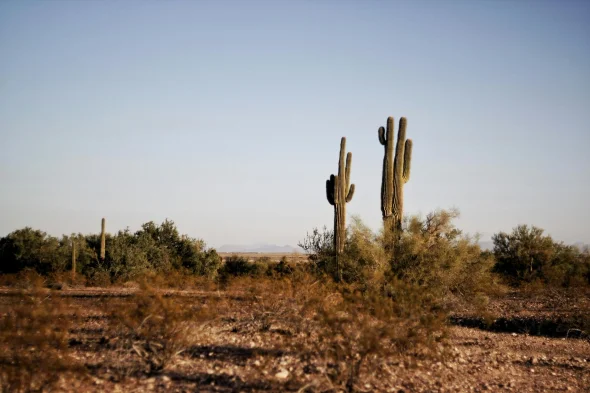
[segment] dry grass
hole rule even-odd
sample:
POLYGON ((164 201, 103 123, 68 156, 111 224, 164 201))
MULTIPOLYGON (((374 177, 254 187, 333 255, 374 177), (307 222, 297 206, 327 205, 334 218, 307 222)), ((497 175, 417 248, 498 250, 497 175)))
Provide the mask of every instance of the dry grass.
POLYGON ((0 354, 0 386, 2 392, 32 392, 51 391, 64 375, 75 374, 77 379, 84 376, 84 370, 67 352, 70 321, 66 314, 67 306, 63 300, 44 291, 35 289, 30 291, 24 291, 19 295, 13 298, 10 307, 1 314, 0 321, 0 346, 2 350, 0 354))
MULTIPOLYGON (((111 391, 116 385, 125 391, 305 391, 310 392, 381 391, 402 386, 409 391, 430 391, 438 389, 414 378, 427 369, 445 375, 445 365, 466 364, 456 351, 464 345, 448 335, 451 330, 445 323, 447 310, 440 306, 440 301, 419 288, 400 281, 392 281, 384 293, 359 285, 334 285, 302 273, 280 279, 243 277, 229 280, 223 289, 214 287, 207 291, 169 291, 169 282, 152 277, 131 290, 102 290, 66 289, 55 291, 45 289, 29 290, 0 297, 1 332, 0 349, 2 392, 65 391, 111 391)), ((583 364, 559 358, 556 362, 566 363, 579 376, 585 369, 583 364)), ((584 353, 577 340, 568 340, 574 353, 584 353)), ((478 342, 483 349, 489 348, 492 342, 486 338, 478 342)), ((486 356, 475 351, 468 356, 486 356)), ((528 367, 509 360, 518 367, 528 367)))

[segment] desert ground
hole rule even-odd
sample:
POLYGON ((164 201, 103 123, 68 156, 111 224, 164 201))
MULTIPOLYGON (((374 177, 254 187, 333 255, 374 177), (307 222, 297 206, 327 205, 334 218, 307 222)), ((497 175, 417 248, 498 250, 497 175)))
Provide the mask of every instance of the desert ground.
MULTIPOLYGON (((123 287, 38 289, 0 288, 0 313, 3 321, 2 336, 3 391, 116 392, 324 392, 346 391, 345 379, 334 375, 337 366, 317 342, 313 325, 307 324, 280 287, 269 286, 252 290, 247 282, 225 288, 210 285, 189 289, 144 289, 132 283, 123 287)), ((404 351, 369 354, 350 390, 369 392, 590 392, 590 342, 585 331, 574 328, 581 318, 588 318, 590 298, 587 294, 546 294, 536 295, 513 293, 508 296, 490 301, 484 313, 459 304, 452 311, 446 339, 428 354, 415 348, 404 351)))

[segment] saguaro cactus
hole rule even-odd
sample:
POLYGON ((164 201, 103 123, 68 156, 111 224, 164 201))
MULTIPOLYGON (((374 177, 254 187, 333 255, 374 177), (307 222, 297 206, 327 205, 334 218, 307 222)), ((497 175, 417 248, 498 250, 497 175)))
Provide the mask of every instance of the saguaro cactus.
POLYGON ((105 259, 106 238, 105 230, 106 226, 106 223, 105 218, 102 218, 101 225, 101 234, 100 253, 100 257, 101 261, 104 261, 105 259))
POLYGON ((380 143, 384 146, 385 153, 384 153, 381 192, 381 209, 384 222, 386 229, 400 231, 402 227, 403 211, 403 187, 405 183, 409 182, 412 150, 412 139, 406 139, 406 130, 407 120, 403 117, 400 119, 398 132, 397 143, 394 157, 394 121, 393 117, 388 117, 387 122, 387 131, 382 127, 379 128, 378 133, 380 143))
POLYGON ((76 272, 76 244, 74 239, 72 239, 72 265, 71 276, 72 280, 75 280, 76 272))
POLYGON ((341 280, 341 272, 339 260, 339 255, 343 252, 346 238, 346 203, 351 201, 355 189, 355 185, 350 183, 350 177, 352 154, 350 151, 346 156, 346 163, 345 160, 346 138, 342 137, 341 141, 338 170, 338 176, 332 174, 326 182, 326 189, 328 202, 334 206, 334 247, 336 254, 338 280, 341 280))

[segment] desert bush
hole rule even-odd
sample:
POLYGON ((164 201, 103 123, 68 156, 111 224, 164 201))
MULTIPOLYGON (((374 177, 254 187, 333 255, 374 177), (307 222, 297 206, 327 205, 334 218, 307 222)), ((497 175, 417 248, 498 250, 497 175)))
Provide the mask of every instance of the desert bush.
POLYGON ((298 246, 304 250, 308 255, 308 259, 312 265, 310 270, 317 274, 325 274, 332 275, 336 274, 335 269, 336 264, 335 260, 334 239, 333 231, 324 226, 321 232, 318 228, 314 228, 311 233, 308 232, 303 240, 298 243, 298 246))
POLYGON ((283 278, 283 277, 292 275, 296 269, 296 267, 289 263, 286 257, 284 255, 279 262, 269 262, 267 265, 266 275, 270 277, 279 278, 283 278))
POLYGON ((446 332, 445 324, 446 312, 438 304, 434 297, 428 295, 418 286, 398 281, 392 281, 385 293, 379 288, 343 284, 337 285, 320 284, 306 292, 304 307, 305 314, 313 319, 315 327, 307 342, 312 350, 313 356, 318 356, 323 366, 318 371, 326 377, 316 381, 317 388, 335 391, 345 390, 351 392, 357 390, 356 386, 364 370, 370 373, 379 360, 392 354, 416 350, 423 354, 435 356, 440 350, 439 345, 444 339, 446 332), (325 379, 329 381, 328 387, 324 384, 325 379))
POLYGON ((496 260, 494 270, 506 277, 512 285, 517 285, 539 281, 551 286, 572 287, 586 286, 590 285, 590 256, 587 252, 581 251, 575 247, 556 242, 548 235, 544 235, 543 229, 534 226, 520 225, 509 234, 501 232, 493 236, 494 248, 494 253, 496 260))
POLYGON ((253 263, 249 262, 247 258, 237 255, 232 255, 227 257, 223 266, 219 271, 219 275, 222 281, 226 281, 232 277, 242 277, 246 276, 255 277, 261 277, 266 273, 267 265, 259 261, 253 263))
POLYGON ((180 298, 166 297, 159 291, 151 287, 144 280, 141 284, 140 291, 124 306, 120 306, 110 312, 112 316, 122 329, 121 335, 124 339, 127 349, 138 355, 145 367, 144 371, 149 374, 157 373, 165 369, 175 357, 184 351, 195 339, 205 322, 215 317, 214 307, 205 307, 184 301, 180 298))
MULTIPOLYGON (((390 274, 397 279, 422 287, 440 296, 451 293, 471 297, 479 293, 494 292, 498 290, 499 285, 498 281, 491 272, 494 261, 491 255, 482 252, 476 238, 465 235, 454 225, 453 220, 459 216, 459 212, 455 210, 446 211, 442 210, 429 214, 424 218, 416 216, 406 218, 403 230, 390 257, 391 267, 390 274)), ((387 239, 387 234, 383 234, 381 239, 387 239)))
POLYGON ((214 277, 221 264, 221 259, 214 249, 207 248, 203 240, 182 236, 178 232, 173 221, 165 220, 160 226, 150 222, 143 224, 139 231, 132 233, 127 229, 112 235, 107 233, 105 260, 99 260, 100 236, 96 234, 87 235, 75 234, 58 239, 48 235, 44 232, 27 228, 15 231, 0 240, 0 273, 9 274, 17 273, 24 269, 33 269, 43 275, 55 274, 72 269, 72 244, 76 243, 76 271, 88 279, 90 284, 107 281, 104 276, 108 275, 108 282, 124 282, 135 279, 149 273, 166 273, 178 270, 201 276, 214 277))
MULTIPOLYGON (((342 280, 347 283, 360 282, 366 284, 384 271, 386 267, 385 254, 375 235, 358 217, 352 217, 352 222, 347 229, 347 236, 343 253, 339 256, 342 280)), ((297 245, 302 248, 309 254, 308 258, 311 263, 312 269, 316 274, 337 277, 336 260, 333 245, 333 233, 324 227, 322 232, 315 228, 312 233, 308 233, 305 239, 297 245)))
POLYGON ((70 318, 64 313, 65 305, 61 299, 46 294, 37 290, 23 292, 15 298, 6 311, 0 315, 0 345, 2 349, 0 356, 0 392, 26 392, 49 391, 56 387, 60 377, 69 373, 75 373, 78 380, 86 375, 84 370, 67 352, 68 338, 67 334, 70 327, 70 318))
POLYGON ((56 270, 60 265, 58 249, 60 245, 58 239, 48 235, 44 232, 27 227, 23 229, 17 230, 0 239, 0 273, 16 273, 24 269, 33 269, 43 275, 56 270))

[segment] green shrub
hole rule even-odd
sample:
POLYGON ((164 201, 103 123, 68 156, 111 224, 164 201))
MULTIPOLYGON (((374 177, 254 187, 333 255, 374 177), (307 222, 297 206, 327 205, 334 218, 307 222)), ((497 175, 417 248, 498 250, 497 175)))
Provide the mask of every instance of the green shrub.
MULTIPOLYGON (((494 290, 497 282, 491 272, 494 261, 490 254, 482 253, 476 238, 465 235, 455 227, 453 220, 459 217, 458 210, 440 210, 429 214, 424 218, 414 216, 406 219, 403 231, 390 258, 391 274, 396 278, 425 288, 440 295, 451 293, 467 296, 494 290)), ((381 239, 386 239, 388 234, 384 234, 381 239)))
POLYGON ((273 263, 272 262, 268 263, 266 272, 267 276, 279 278, 292 275, 295 270, 294 266, 290 264, 284 255, 279 262, 273 263))
MULTIPOLYGON (((342 280, 347 283, 366 283, 382 273, 386 267, 385 254, 375 234, 363 223, 359 217, 352 217, 352 222, 347 229, 347 235, 344 250, 340 257, 342 280)), ((336 260, 333 245, 333 232, 324 228, 322 232, 316 228, 306 236, 304 240, 298 244, 308 255, 312 271, 319 275, 326 275, 333 278, 337 278, 336 260)))
POLYGON ((0 273, 8 274, 17 273, 24 269, 33 269, 40 274, 58 277, 60 273, 72 269, 72 243, 76 243, 76 271, 89 279, 88 283, 122 282, 136 279, 149 273, 159 273, 164 274, 179 270, 201 276, 214 277, 221 264, 221 259, 214 249, 207 249, 203 240, 182 236, 178 232, 173 221, 165 220, 160 226, 150 222, 143 224, 139 231, 132 233, 127 229, 112 235, 106 234, 106 253, 104 261, 99 260, 100 238, 98 234, 64 236, 60 239, 49 236, 44 232, 27 228, 15 231, 0 240, 0 273))
POLYGON ((226 260, 219 272, 222 281, 225 281, 231 277, 242 277, 246 276, 255 277, 259 277, 265 274, 267 267, 265 264, 258 262, 250 263, 247 258, 237 255, 230 255, 226 260))
POLYGON ((556 242, 548 235, 544 235, 543 229, 534 226, 520 225, 513 229, 512 233, 501 232, 493 236, 494 248, 494 253, 496 260, 494 270, 506 277, 511 284, 516 285, 533 282, 539 280, 551 286, 573 287, 590 285, 590 254, 586 251, 581 251, 575 247, 556 242))

